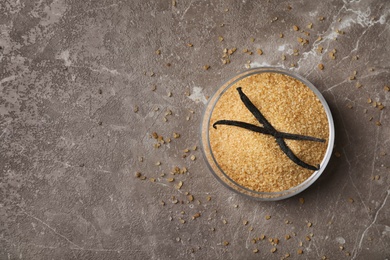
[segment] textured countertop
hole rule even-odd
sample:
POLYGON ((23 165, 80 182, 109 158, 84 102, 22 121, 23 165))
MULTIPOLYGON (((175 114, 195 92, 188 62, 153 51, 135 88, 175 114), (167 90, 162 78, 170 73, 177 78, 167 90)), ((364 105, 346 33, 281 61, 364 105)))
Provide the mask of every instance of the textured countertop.
POLYGON ((385 0, 335 1, 206 1, 184 0, 144 1, 2 0, 0 7, 0 259, 280 259, 288 253, 291 259, 390 259, 390 135, 389 104, 390 68, 390 2, 385 0), (300 195, 278 202, 256 202, 230 192, 212 176, 202 156, 199 139, 199 126, 205 103, 221 84, 237 73, 257 66, 274 66, 289 69, 305 77, 319 89, 329 104, 335 120, 336 134, 335 148, 329 165, 319 180, 300 195), (160 144, 152 137, 154 133, 172 141, 160 144), (225 48, 237 48, 236 53, 223 58, 225 48), (176 166, 185 173, 174 175, 170 173, 176 166), (137 171, 142 178, 135 177, 137 171))

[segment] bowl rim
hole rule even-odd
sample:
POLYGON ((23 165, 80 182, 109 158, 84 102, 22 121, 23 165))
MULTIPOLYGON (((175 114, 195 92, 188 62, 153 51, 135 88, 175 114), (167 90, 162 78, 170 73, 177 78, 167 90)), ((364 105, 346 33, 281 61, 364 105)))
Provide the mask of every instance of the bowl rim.
POLYGON ((201 147, 203 156, 209 169, 216 179, 229 189, 241 195, 243 195, 249 198, 262 201, 273 201, 285 199, 297 195, 309 187, 321 176, 329 162, 334 147, 335 133, 334 123, 331 111, 325 99, 319 90, 309 81, 307 79, 296 73, 285 69, 274 67, 258 67, 241 72, 229 79, 217 89, 213 95, 208 101, 202 114, 202 118, 200 126, 200 131, 201 147), (325 154, 320 164, 320 169, 312 173, 310 177, 298 185, 286 190, 274 192, 261 192, 252 190, 239 184, 230 178, 219 166, 215 159, 210 146, 209 137, 209 131, 210 121, 215 105, 224 93, 237 82, 246 77, 262 73, 276 73, 286 75, 296 79, 300 81, 314 92, 314 93, 320 101, 324 109, 327 116, 329 129, 328 146, 325 154), (236 187, 234 188, 230 186, 216 173, 212 163, 218 167, 219 172, 223 174, 225 179, 226 179, 236 187), (211 163, 208 154, 210 155, 213 161, 211 163), (240 190, 246 191, 244 193, 240 191, 240 190))

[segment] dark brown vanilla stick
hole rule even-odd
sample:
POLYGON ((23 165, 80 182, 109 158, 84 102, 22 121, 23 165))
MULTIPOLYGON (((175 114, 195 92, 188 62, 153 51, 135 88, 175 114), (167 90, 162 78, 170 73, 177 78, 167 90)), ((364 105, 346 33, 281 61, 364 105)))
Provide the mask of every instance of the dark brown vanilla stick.
POLYGON ((235 126, 249 130, 253 131, 254 132, 265 134, 274 136, 276 138, 281 138, 293 140, 301 140, 319 142, 325 142, 325 140, 319 138, 308 136, 296 134, 292 134, 283 132, 278 132, 277 130, 274 134, 273 132, 261 127, 251 124, 239 121, 229 120, 219 120, 213 124, 213 128, 214 126, 215 130, 217 125, 228 125, 235 126))

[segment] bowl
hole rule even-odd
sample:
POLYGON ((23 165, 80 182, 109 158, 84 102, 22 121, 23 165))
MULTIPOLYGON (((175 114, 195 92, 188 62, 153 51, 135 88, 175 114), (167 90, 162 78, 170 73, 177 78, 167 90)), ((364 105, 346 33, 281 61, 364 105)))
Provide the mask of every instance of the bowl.
MULTIPOLYGON (((201 123, 201 144, 204 157, 210 171, 225 187, 237 193, 255 200, 266 201, 273 201, 285 199, 298 194, 312 185, 324 171, 330 159, 334 144, 335 132, 333 119, 329 107, 324 98, 316 87, 306 79, 295 73, 279 68, 264 67, 247 70, 233 77, 220 87, 209 100, 204 111, 201 123), (258 92, 267 93, 268 89, 273 93, 281 93, 280 98, 274 95, 264 98, 281 105, 281 107, 291 104, 294 111, 298 112, 297 118, 312 118, 312 108, 301 102, 311 102, 322 109, 316 111, 323 114, 319 121, 322 125, 313 123, 300 126, 302 130, 325 131, 326 135, 323 139, 323 144, 316 143, 311 140, 288 140, 287 136, 283 122, 291 122, 290 118, 277 120, 272 118, 274 109, 269 109, 268 113, 264 116, 272 125, 267 127, 261 120, 254 124, 256 117, 248 104, 252 99, 244 93, 250 88, 241 88, 239 84, 251 84, 252 96, 257 98, 252 105, 262 112, 263 97, 258 98, 256 79, 268 79, 267 84, 260 82, 258 92), (240 117, 245 114, 247 120, 252 120, 252 125, 256 124, 256 129, 251 131, 243 126, 221 117, 216 122, 215 115, 224 115, 222 108, 235 109, 233 115, 240 117), (285 149, 289 149, 290 145, 295 148, 294 154, 308 154, 320 162, 315 166, 306 163, 287 154, 285 149), (256 161, 246 160, 237 161, 240 156, 249 155, 259 158, 266 153, 272 160, 268 168, 267 157, 259 165, 256 161), (296 86, 289 86, 273 79, 284 79, 288 82, 297 82, 296 86), (285 85, 287 91, 277 90, 272 83, 285 85), (247 143, 230 139, 245 135, 247 143), (249 152, 251 145, 259 146, 259 139, 264 146, 249 152), (309 152, 312 146, 320 147, 317 154, 309 152), (296 183, 300 177, 302 181, 291 186, 284 185, 289 188, 283 188, 284 183, 296 183), (297 100, 288 97, 288 95, 296 95, 297 100), (275 121, 275 131, 270 129, 275 121), (301 161, 307 166, 298 165, 301 161), (287 147, 282 147, 283 140, 287 147), (301 106, 306 109, 297 110, 301 106), (307 151, 301 152, 306 147, 307 151), (245 98, 250 100, 244 102, 245 98), (226 145, 227 150, 223 150, 226 145)), ((287 111, 277 111, 278 105, 275 114, 282 115, 287 111)), ((297 135, 305 135, 300 133, 291 133, 297 135)), ((293 113, 292 118, 297 117, 293 113)))

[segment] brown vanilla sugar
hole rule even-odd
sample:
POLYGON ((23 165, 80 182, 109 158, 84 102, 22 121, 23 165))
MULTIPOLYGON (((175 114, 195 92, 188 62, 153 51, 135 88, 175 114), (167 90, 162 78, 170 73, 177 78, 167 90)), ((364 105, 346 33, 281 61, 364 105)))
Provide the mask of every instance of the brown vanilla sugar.
POLYGON ((260 73, 243 78, 235 83, 223 93, 215 105, 211 116, 209 128, 209 140, 212 153, 218 165, 227 176, 240 185, 255 191, 264 192, 274 192, 287 190, 300 184, 312 175, 314 171, 300 166, 295 163, 281 150, 273 136, 255 132, 242 128, 230 125, 220 125, 215 129, 212 125, 219 120, 234 120, 262 126, 240 99, 236 90, 239 86, 252 102, 277 131, 308 136, 325 139, 325 142, 319 142, 283 139, 287 145, 298 158, 308 164, 318 166, 324 158, 328 144, 329 132, 328 118, 322 104, 313 91, 302 82, 292 77, 277 73, 260 73))

